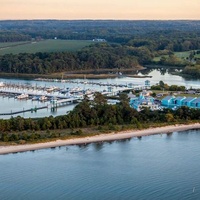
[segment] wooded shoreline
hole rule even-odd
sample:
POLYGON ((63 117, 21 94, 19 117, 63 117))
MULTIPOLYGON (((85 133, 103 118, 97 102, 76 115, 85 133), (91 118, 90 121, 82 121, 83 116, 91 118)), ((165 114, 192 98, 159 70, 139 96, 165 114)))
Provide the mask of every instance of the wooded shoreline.
POLYGON ((163 127, 151 128, 140 130, 131 130, 118 132, 114 132, 107 134, 102 134, 89 137, 61 140, 59 139, 55 141, 45 143, 31 144, 7 146, 0 146, 0 155, 4 155, 5 154, 23 152, 36 150, 63 146, 72 145, 79 145, 83 144, 83 145, 91 143, 100 142, 114 141, 116 140, 129 139, 135 137, 139 137, 152 135, 157 134, 166 134, 175 132, 179 131, 183 131, 195 129, 200 129, 200 123, 196 123, 194 124, 174 125, 167 126, 163 127))

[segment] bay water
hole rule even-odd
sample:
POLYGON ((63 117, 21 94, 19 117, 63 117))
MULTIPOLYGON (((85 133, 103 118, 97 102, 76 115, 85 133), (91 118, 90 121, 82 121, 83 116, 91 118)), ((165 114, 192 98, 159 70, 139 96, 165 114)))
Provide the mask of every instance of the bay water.
POLYGON ((4 155, 0 156, 0 200, 33 199, 65 199, 90 200, 107 199, 111 200, 122 199, 146 199, 153 200, 157 199, 162 200, 196 200, 200 198, 200 130, 191 130, 189 131, 175 132, 171 134, 162 134, 151 136, 147 136, 140 138, 136 137, 128 140, 117 141, 84 145, 77 145, 38 150, 21 153, 4 155))

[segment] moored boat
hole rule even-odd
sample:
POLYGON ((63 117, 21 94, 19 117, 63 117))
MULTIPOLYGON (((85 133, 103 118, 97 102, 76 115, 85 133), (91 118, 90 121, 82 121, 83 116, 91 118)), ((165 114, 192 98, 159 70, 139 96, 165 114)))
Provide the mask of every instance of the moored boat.
POLYGON ((48 98, 46 96, 42 95, 39 99, 39 101, 46 101, 48 98))
POLYGON ((16 97, 18 99, 25 99, 29 98, 29 95, 27 94, 22 94, 16 97))
POLYGON ((40 97, 38 96, 34 96, 32 99, 32 101, 36 101, 39 100, 40 97))

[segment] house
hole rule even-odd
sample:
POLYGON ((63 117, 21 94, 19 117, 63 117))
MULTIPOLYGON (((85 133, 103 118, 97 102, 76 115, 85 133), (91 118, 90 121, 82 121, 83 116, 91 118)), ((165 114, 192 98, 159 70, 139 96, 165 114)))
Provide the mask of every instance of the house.
POLYGON ((161 100, 161 105, 165 107, 169 107, 174 105, 174 101, 175 97, 173 96, 167 96, 161 100))
POLYGON ((191 103, 197 98, 195 97, 188 97, 184 99, 181 104, 182 106, 186 106, 191 107, 191 103))
POLYGON ((161 105, 165 107, 171 108, 175 108, 183 106, 186 106, 192 108, 199 108, 200 110, 200 97, 196 98, 198 97, 184 97, 180 96, 176 97, 172 96, 167 96, 161 100, 161 105))
POLYGON ((197 98, 193 101, 191 103, 191 107, 194 108, 200 108, 200 97, 197 98))
POLYGON ((173 98, 173 104, 176 106, 180 106, 178 107, 182 106, 182 102, 185 98, 186 100, 186 97, 180 96, 176 97, 174 100, 173 98))
POLYGON ((196 93, 195 90, 189 90, 188 89, 187 94, 195 94, 196 93))
POLYGON ((95 38, 94 40, 93 38, 93 42, 106 42, 106 40, 104 39, 99 38, 95 38))

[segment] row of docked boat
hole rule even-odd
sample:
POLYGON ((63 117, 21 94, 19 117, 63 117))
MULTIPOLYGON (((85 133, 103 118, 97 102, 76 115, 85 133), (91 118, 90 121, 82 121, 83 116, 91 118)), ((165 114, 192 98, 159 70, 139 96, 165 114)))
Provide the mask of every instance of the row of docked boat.
POLYGON ((48 97, 44 95, 40 96, 36 96, 32 97, 27 94, 23 94, 25 93, 21 94, 15 97, 15 98, 19 100, 28 99, 32 99, 32 101, 47 101, 48 99, 48 97))
POLYGON ((48 99, 48 97, 44 95, 40 96, 34 96, 32 99, 32 101, 47 101, 48 99))
POLYGON ((90 81, 83 79, 85 80, 73 80, 67 79, 69 80, 61 79, 53 79, 41 78, 37 78, 33 80, 38 81, 53 82, 69 83, 80 84, 94 85, 103 86, 121 87, 129 87, 128 84, 124 84, 112 83, 98 82, 94 81, 90 81))

